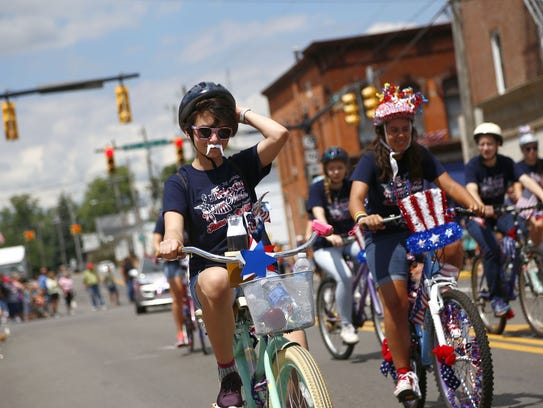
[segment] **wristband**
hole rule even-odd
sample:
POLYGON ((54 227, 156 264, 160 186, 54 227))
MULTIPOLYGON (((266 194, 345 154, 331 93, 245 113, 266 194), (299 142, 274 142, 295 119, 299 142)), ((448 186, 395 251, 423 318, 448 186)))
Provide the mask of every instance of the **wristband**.
POLYGON ((239 118, 239 122, 243 124, 246 124, 245 117, 246 113, 252 109, 248 108, 244 108, 240 111, 239 118))
POLYGON ((358 225, 359 220, 362 218, 367 216, 368 214, 366 212, 362 211, 357 211, 354 216, 355 221, 358 225))

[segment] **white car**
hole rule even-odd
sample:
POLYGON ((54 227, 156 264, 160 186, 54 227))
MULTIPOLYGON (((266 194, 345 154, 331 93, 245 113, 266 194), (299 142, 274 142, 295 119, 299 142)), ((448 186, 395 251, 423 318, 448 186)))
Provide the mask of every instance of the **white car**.
POLYGON ((172 304, 173 300, 170 292, 170 288, 164 272, 164 264, 155 262, 153 258, 143 258, 139 268, 137 276, 133 281, 135 296, 135 309, 137 314, 145 313, 148 307, 161 306, 167 306, 172 304))

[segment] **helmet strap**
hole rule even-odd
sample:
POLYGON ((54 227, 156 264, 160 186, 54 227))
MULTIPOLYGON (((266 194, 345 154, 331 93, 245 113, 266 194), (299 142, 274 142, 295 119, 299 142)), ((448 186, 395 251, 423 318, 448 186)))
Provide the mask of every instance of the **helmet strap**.
POLYGON ((388 136, 386 128, 386 125, 383 126, 385 138, 387 141, 386 143, 381 137, 380 139, 380 143, 390 152, 389 155, 389 159, 393 174, 392 180, 393 178, 393 181, 396 177, 399 170, 396 158, 393 156, 399 155, 403 153, 411 146, 412 140, 412 135, 410 132, 410 137, 409 142, 407 146, 403 151, 399 152, 395 152, 390 146, 387 142, 388 142, 388 136))

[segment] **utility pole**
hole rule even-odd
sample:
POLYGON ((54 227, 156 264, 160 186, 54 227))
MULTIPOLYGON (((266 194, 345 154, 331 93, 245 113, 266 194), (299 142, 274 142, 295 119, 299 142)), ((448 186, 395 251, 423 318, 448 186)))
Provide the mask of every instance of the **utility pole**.
POLYGON ((460 1, 456 0, 449 0, 451 15, 451 22, 453 34, 453 39, 455 51, 456 67, 458 79, 461 105, 462 107, 463 119, 460 124, 461 140, 464 164, 476 154, 476 146, 471 136, 475 127, 474 111, 472 101, 470 82, 468 69, 460 10, 461 6, 460 1))

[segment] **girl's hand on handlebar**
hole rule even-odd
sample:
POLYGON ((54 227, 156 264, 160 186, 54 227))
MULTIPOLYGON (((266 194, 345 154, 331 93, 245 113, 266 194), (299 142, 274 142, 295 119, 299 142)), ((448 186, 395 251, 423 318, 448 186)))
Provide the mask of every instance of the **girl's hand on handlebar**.
POLYGON ((167 239, 160 242, 159 247, 159 251, 158 256, 159 256, 167 260, 173 260, 177 259, 183 247, 183 243, 175 239, 167 239))
POLYGON ((371 214, 364 217, 360 218, 358 224, 363 227, 364 226, 371 230, 381 230, 385 228, 382 217, 378 214, 371 214))
POLYGON ((327 240, 335 247, 339 247, 343 245, 343 239, 340 235, 336 234, 333 234, 326 237, 324 238, 327 240))
POLYGON ((469 211, 471 211, 475 216, 484 218, 485 216, 485 205, 483 204, 474 203, 468 207, 469 211))

